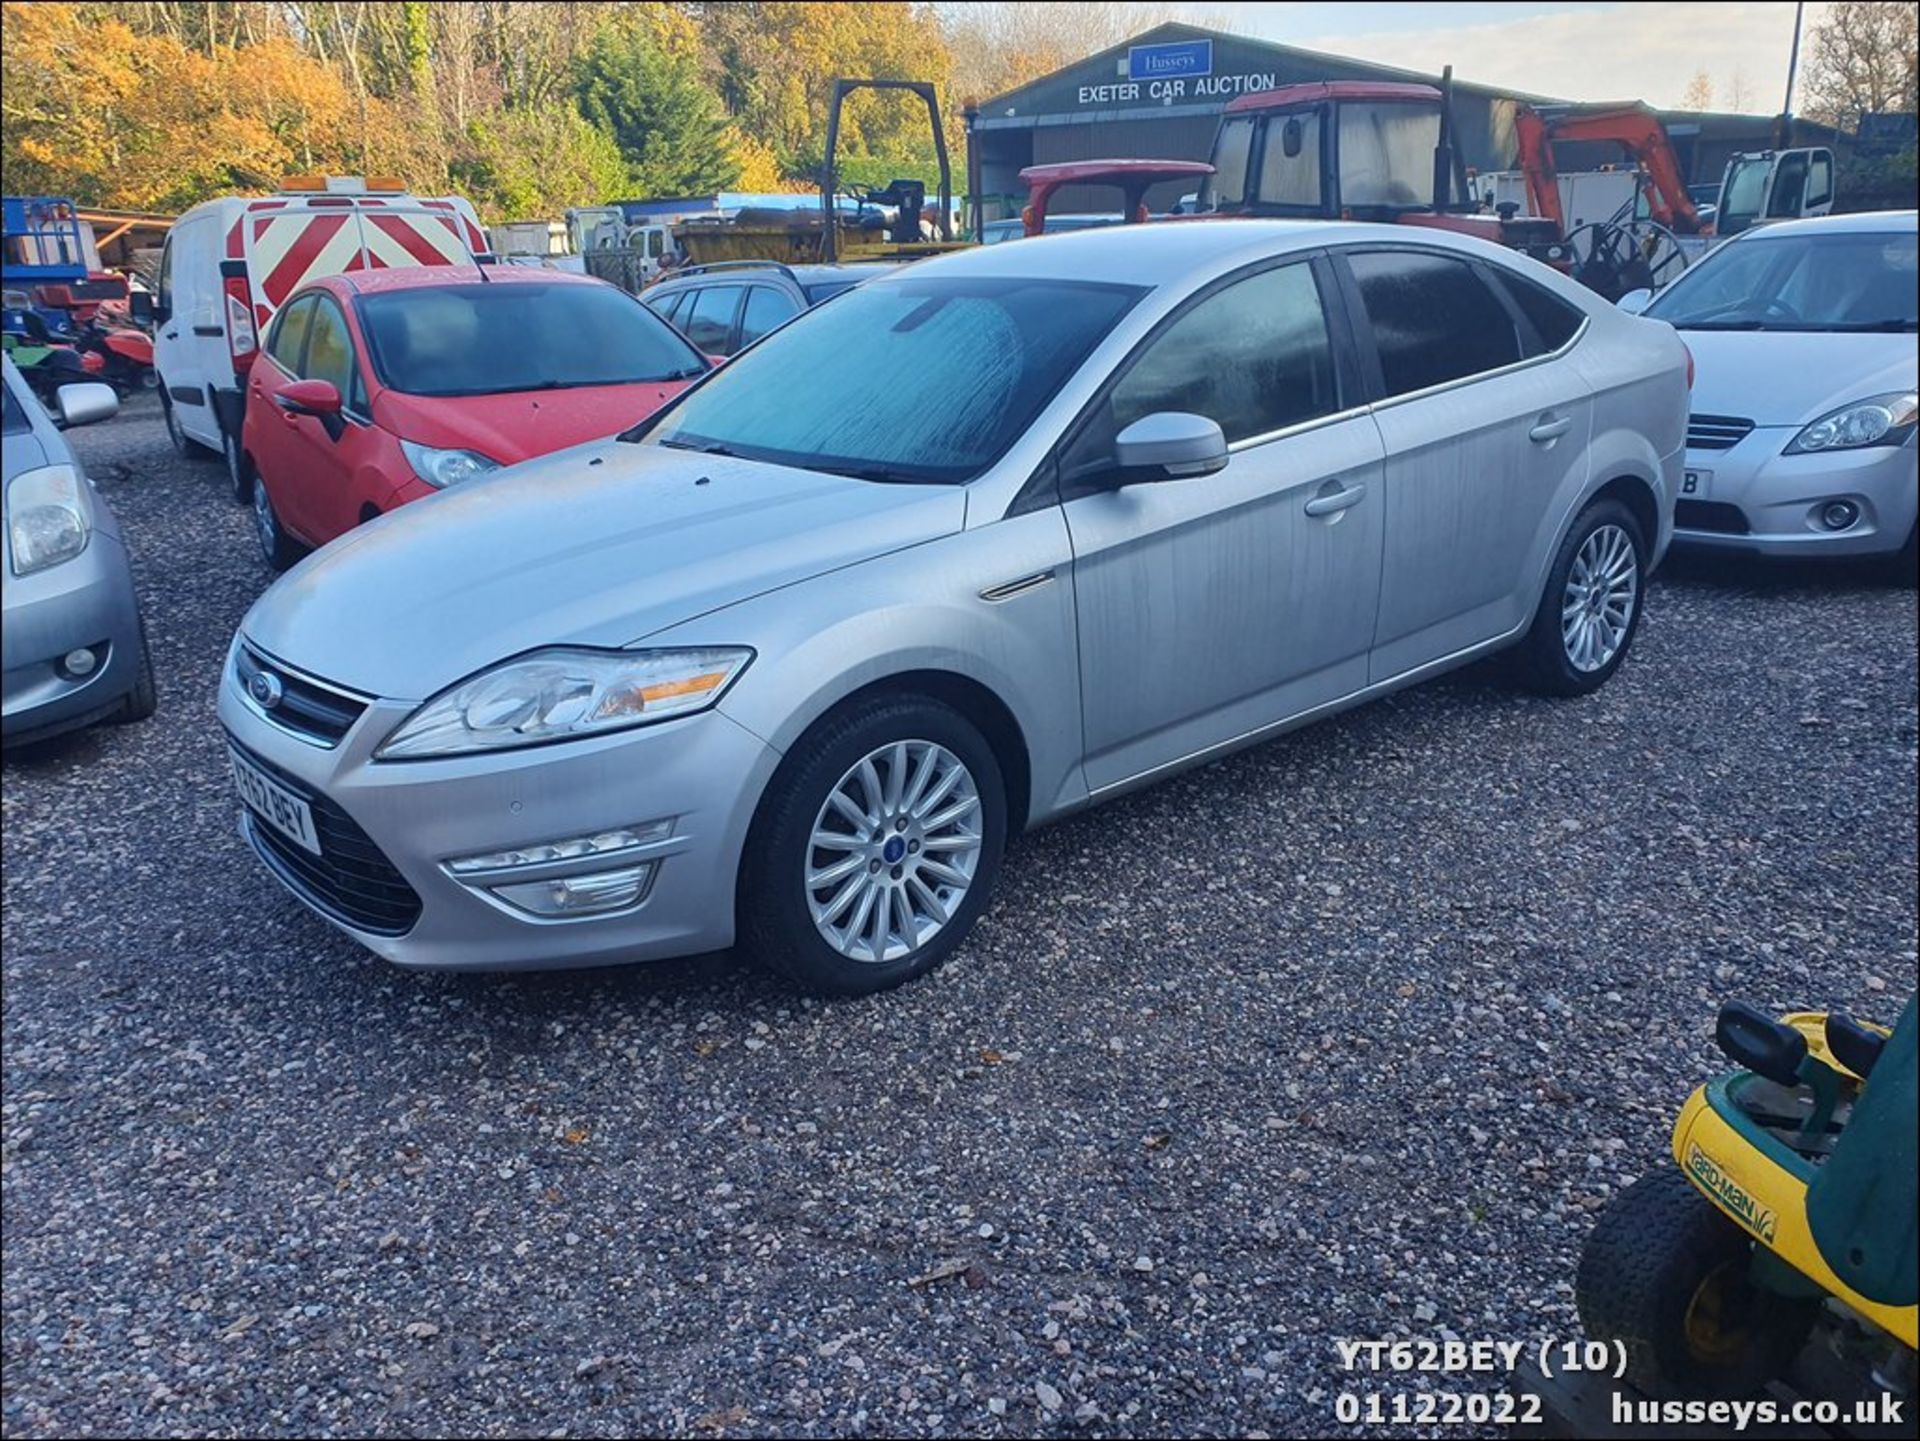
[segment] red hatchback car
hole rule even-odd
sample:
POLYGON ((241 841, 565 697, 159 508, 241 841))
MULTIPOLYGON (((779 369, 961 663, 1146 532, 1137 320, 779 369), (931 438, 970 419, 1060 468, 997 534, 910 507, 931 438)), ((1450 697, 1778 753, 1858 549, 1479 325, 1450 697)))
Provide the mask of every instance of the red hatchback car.
POLYGON ((248 380, 242 459, 260 546, 276 570, 378 514, 487 471, 618 432, 652 413, 710 368, 710 362, 642 303, 603 281, 562 272, 491 266, 481 269, 430 267, 353 272, 322 278, 298 291, 279 310, 248 380))

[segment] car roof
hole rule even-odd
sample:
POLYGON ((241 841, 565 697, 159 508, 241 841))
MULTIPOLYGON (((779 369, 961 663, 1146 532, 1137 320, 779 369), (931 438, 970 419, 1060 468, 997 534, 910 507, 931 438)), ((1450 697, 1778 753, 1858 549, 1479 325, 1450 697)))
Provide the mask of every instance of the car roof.
POLYGON ((694 285, 791 279, 804 286, 836 281, 857 283, 899 266, 891 262, 832 263, 816 262, 791 264, 769 261, 763 264, 740 262, 721 262, 720 269, 705 269, 695 266, 678 272, 670 271, 652 286, 648 291, 690 288, 694 285))
POLYGON ((1483 255, 1500 248, 1443 230, 1339 221, 1218 218, 1165 220, 1148 223, 1074 229, 1035 237, 1016 245, 979 246, 926 259, 903 269, 907 275, 996 276, 1027 279, 1098 281, 1153 287, 1187 279, 1193 272, 1229 265, 1240 256, 1250 260, 1338 243, 1386 242, 1468 250, 1483 255))
POLYGON ((532 267, 493 264, 483 267, 472 265, 415 265, 364 270, 318 277, 301 289, 309 289, 322 286, 358 296, 402 290, 434 288, 481 283, 525 284, 529 283, 604 284, 595 278, 570 272, 532 267))
POLYGON ((1765 224, 1753 227, 1741 238, 1756 241, 1809 234, 1840 233, 1895 233, 1920 229, 1920 211, 1909 209, 1875 211, 1813 217, 1765 224))

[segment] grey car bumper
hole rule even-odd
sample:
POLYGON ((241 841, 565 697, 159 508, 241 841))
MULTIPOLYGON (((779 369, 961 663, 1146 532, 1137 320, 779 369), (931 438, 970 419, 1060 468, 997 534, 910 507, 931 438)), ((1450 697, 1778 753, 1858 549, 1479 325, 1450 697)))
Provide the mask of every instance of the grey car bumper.
POLYGON ((7 576, 4 610, 4 707, 0 725, 8 743, 31 742, 78 728, 114 714, 141 679, 144 662, 138 610, 126 554, 117 534, 98 526, 81 555, 28 577, 7 576), (84 676, 73 676, 61 666, 63 658, 82 648, 94 652, 94 668, 84 676))
MULTIPOLYGON (((733 943, 735 876, 755 803, 780 756, 765 743, 716 712, 578 742, 438 760, 378 763, 371 753, 414 706, 376 700, 335 748, 314 745, 272 723, 239 693, 227 668, 217 708, 231 741, 301 794, 320 798, 332 819, 319 826, 323 851, 339 844, 355 876, 374 852, 417 898, 417 916, 398 934, 381 934, 344 916, 321 868, 274 844, 267 826, 241 805, 241 829, 274 876, 314 909, 381 956, 402 966, 456 970, 525 970, 661 959, 723 948, 733 943), (477 881, 455 878, 448 861, 662 820, 672 824, 667 835, 621 858, 655 863, 646 891, 636 906, 609 915, 540 920, 514 908, 477 881)), ((536 866, 515 879, 553 879, 607 868, 605 858, 536 866)))
POLYGON ((1689 449, 1685 468, 1699 479, 1691 495, 1683 488, 1677 508, 1675 544, 1783 557, 1873 556, 1898 552, 1913 530, 1916 521, 1918 476, 1916 444, 1801 455, 1782 454, 1795 430, 1762 427, 1725 450, 1689 449), (1822 522, 1823 511, 1837 501, 1851 507, 1854 518, 1844 527, 1832 528, 1822 522))

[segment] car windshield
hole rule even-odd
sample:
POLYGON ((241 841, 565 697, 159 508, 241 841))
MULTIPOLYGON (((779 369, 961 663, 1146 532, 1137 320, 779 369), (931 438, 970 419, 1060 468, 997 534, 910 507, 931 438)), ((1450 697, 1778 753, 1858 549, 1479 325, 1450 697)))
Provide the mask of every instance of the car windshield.
POLYGON ((373 363, 383 385, 409 394, 440 397, 669 381, 699 375, 706 365, 692 347, 647 308, 617 289, 602 284, 490 282, 388 291, 360 297, 358 307, 373 363))
POLYGON ((1012 278, 974 279, 904 276, 854 289, 826 306, 807 312, 728 364, 643 431, 660 444, 884 481, 965 482, 996 462, 1143 291, 1102 283, 1012 278))
POLYGON ((1916 327, 1916 234, 1887 231, 1815 232, 1770 236, 1763 231, 1723 247, 1670 286, 1644 313, 1683 330, 1826 331, 1914 331, 1916 327))

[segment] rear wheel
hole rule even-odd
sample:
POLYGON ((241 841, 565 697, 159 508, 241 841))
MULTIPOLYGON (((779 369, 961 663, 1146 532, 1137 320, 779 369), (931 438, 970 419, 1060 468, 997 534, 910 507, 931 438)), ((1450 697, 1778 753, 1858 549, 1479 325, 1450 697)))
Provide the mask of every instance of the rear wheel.
POLYGON ((1753 1243, 1744 1231, 1697 1191, 1679 1171, 1663 1167, 1629 1186, 1601 1213, 1583 1249, 1576 1278, 1576 1304, 1585 1331, 1594 1340, 1624 1344, 1627 1379, 1654 1400, 1732 1399, 1747 1396, 1785 1372, 1804 1344, 1821 1309, 1819 1300, 1790 1299, 1756 1285, 1751 1278, 1753 1243))
POLYGON ((1544 695, 1569 696, 1589 693, 1604 684, 1624 661, 1637 631, 1644 599, 1646 545, 1637 520, 1623 503, 1609 498, 1595 501, 1578 516, 1560 545, 1534 622, 1516 654, 1523 683, 1544 695))
POLYGON ((168 437, 174 449, 181 457, 191 459, 205 459, 209 453, 206 448, 189 437, 181 425, 175 406, 162 388, 161 395, 161 406, 168 437))
POLYGON ((256 539, 266 563, 276 572, 285 570, 297 561, 305 549, 288 535, 281 523, 266 484, 256 477, 250 487, 256 539))
POLYGON ((743 949, 814 991, 852 995, 887 990, 930 971, 961 943, 987 902, 1000 864, 1008 816, 1003 779, 994 752, 976 728, 951 707, 929 698, 879 697, 828 716, 791 749, 769 786, 747 844, 738 884, 738 928, 743 949))

